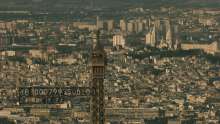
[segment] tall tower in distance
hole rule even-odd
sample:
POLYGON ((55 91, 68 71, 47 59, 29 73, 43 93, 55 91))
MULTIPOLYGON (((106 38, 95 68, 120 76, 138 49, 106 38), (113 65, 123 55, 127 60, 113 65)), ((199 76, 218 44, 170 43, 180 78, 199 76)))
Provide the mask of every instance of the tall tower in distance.
POLYGON ((97 41, 95 47, 93 48, 92 55, 92 79, 91 88, 95 90, 95 92, 92 97, 91 100, 91 107, 90 105, 91 113, 91 124, 104 124, 105 121, 104 112, 105 114, 104 109, 104 80, 106 61, 106 54, 103 47, 100 42, 100 34, 98 30, 97 35, 97 37, 96 35, 97 41))

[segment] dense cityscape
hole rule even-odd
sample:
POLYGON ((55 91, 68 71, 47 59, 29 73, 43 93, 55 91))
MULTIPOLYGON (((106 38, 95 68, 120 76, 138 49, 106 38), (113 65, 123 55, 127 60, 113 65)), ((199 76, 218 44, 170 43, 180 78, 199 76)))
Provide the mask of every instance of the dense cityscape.
MULTIPOLYGON (((220 8, 196 8, 192 7, 184 8, 180 8, 173 6, 163 6, 155 8, 137 7, 135 6, 122 9, 84 9, 62 13, 51 12, 14 11, 15 10, 0 11, 0 124, 219 124, 220 120, 220 33, 220 8), (31 97, 22 102, 20 88, 23 87, 74 87, 89 88, 95 80, 101 80, 100 75, 104 77, 102 82, 104 87, 98 92, 103 92, 103 96, 99 94, 98 98, 103 98, 104 106, 102 115, 96 115, 99 117, 103 116, 104 122, 95 123, 93 111, 96 111, 90 106, 103 103, 95 101, 97 96, 92 97, 85 95, 79 95, 68 97, 62 97, 63 92, 51 102, 45 102, 39 98, 31 97), (96 56, 106 53, 106 64, 101 65, 99 70, 94 71, 94 67, 98 65, 101 60, 96 56), (101 50, 100 43, 104 51, 101 50)), ((102 110, 101 105, 96 108, 102 110)))

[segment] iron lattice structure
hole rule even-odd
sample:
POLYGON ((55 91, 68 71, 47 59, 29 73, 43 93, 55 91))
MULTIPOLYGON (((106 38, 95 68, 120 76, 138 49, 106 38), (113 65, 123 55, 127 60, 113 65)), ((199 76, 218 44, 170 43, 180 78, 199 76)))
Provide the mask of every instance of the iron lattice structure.
POLYGON ((95 92, 91 99, 91 107, 90 105, 91 111, 91 120, 92 124, 104 124, 105 121, 104 112, 105 114, 104 109, 104 79, 106 63, 106 54, 103 47, 100 43, 99 33, 98 32, 96 37, 97 39, 96 45, 93 49, 92 54, 92 79, 91 88, 95 90, 95 92))

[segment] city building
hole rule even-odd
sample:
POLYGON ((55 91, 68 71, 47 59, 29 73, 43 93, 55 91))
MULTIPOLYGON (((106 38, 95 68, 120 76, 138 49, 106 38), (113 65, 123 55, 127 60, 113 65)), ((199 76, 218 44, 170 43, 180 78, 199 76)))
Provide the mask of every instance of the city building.
POLYGON ((166 40, 167 48, 170 48, 171 50, 172 46, 172 35, 170 21, 168 20, 166 20, 166 40))
POLYGON ((120 47, 124 48, 125 46, 125 40, 124 36, 120 34, 117 34, 113 36, 113 41, 112 39, 113 43, 113 47, 120 47))
POLYGON ((98 15, 96 21, 96 25, 97 29, 96 27, 97 30, 105 28, 104 27, 104 23, 102 19, 101 21, 98 15))
POLYGON ((107 23, 107 30, 109 31, 113 31, 114 27, 114 20, 108 20, 107 23))
POLYGON ((165 118, 155 117, 157 118, 152 118, 144 119, 145 124, 168 124, 168 120, 169 119, 165 118))
POLYGON ((132 21, 129 21, 127 24, 127 29, 128 33, 133 33, 134 31, 134 25, 132 21))
POLYGON ((29 49, 29 54, 31 58, 38 58, 44 60, 48 60, 48 56, 47 52, 46 52, 42 50, 35 49, 31 49, 30 51, 29 49))
POLYGON ((206 44, 194 43, 181 43, 181 49, 185 50, 198 49, 202 50, 207 53, 211 54, 215 54, 215 53, 219 52, 220 48, 219 50, 220 47, 218 42, 216 41, 211 43, 206 44))
POLYGON ((124 19, 121 19, 120 22, 120 29, 122 32, 126 32, 127 31, 126 22, 124 19))
POLYGON ((85 22, 74 22, 73 25, 73 27, 83 30, 81 29, 88 29, 89 31, 93 31, 97 29, 97 25, 95 24, 93 24, 85 22))
POLYGON ((6 33, 7 32, 0 32, 0 50, 6 50, 8 46, 8 44, 7 41, 8 43, 8 39, 6 33))
POLYGON ((154 26, 153 28, 151 28, 149 32, 146 34, 145 38, 145 42, 146 44, 151 46, 154 47, 156 46, 156 31, 154 30, 156 30, 154 26))
POLYGON ((136 20, 136 25, 134 25, 138 27, 135 27, 137 33, 139 33, 143 31, 144 29, 144 24, 142 20, 141 19, 137 19, 139 20, 136 20))

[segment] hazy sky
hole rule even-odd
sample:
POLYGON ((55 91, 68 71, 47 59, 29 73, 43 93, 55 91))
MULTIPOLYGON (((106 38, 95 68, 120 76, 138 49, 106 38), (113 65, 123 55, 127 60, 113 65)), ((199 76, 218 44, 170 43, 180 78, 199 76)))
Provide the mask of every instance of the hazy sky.
POLYGON ((103 8, 110 7, 119 7, 123 8, 125 6, 133 6, 154 7, 166 5, 174 5, 183 6, 185 5, 190 6, 192 5, 207 6, 211 7, 209 6, 219 7, 220 5, 220 0, 0 0, 0 10, 9 9, 21 9, 19 10, 26 9, 46 9, 44 8, 50 9, 54 9, 52 10, 59 9, 67 9, 69 10, 73 8, 79 8, 88 7, 92 5, 91 1, 94 1, 94 6, 103 8))

